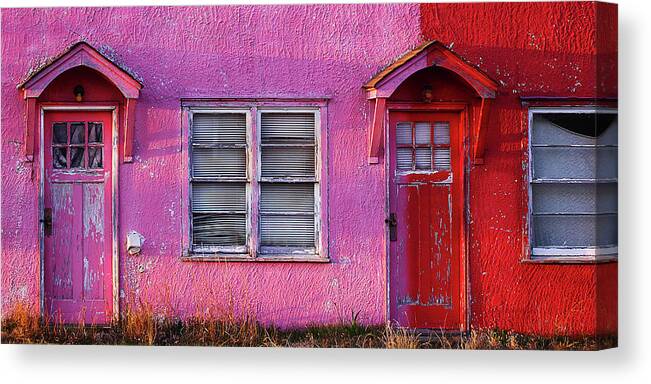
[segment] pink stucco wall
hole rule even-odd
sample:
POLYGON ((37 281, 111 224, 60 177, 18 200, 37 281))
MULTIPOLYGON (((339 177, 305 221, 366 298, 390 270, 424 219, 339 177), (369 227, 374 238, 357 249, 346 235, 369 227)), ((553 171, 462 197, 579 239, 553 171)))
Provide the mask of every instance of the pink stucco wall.
POLYGON ((385 321, 384 167, 366 165, 366 137, 367 106, 360 86, 385 65, 419 41, 419 9, 417 4, 404 5, 205 7, 4 9, 2 15, 2 310, 6 310, 19 300, 37 305, 39 294, 37 210, 38 163, 24 163, 22 153, 24 104, 16 85, 40 61, 61 52, 64 48, 82 39, 110 54, 141 77, 144 85, 137 109, 133 164, 119 165, 119 239, 121 244, 129 230, 136 230, 146 237, 141 257, 128 256, 120 249, 121 295, 147 301, 160 309, 188 315, 209 308, 250 312, 260 320, 286 326, 351 319, 351 311, 360 312, 359 319, 370 324, 385 321), (329 173, 328 179, 330 220, 329 264, 281 263, 201 263, 180 261, 182 231, 187 227, 186 202, 181 199, 185 179, 179 177, 185 154, 180 133, 181 97, 234 97, 328 97, 329 173))

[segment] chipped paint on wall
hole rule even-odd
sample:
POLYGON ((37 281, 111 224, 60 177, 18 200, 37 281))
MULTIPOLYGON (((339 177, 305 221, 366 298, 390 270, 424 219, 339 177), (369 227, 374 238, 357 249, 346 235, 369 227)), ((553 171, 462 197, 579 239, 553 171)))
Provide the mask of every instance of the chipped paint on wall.
MULTIPOLYGON (((156 310, 186 315, 210 309, 252 313, 263 322, 287 326, 338 322, 354 311, 364 323, 383 323, 387 317, 385 229, 386 177, 383 166, 366 164, 368 107, 360 86, 423 38, 445 41, 452 50, 480 67, 502 85, 491 116, 484 164, 472 167, 470 175, 468 238, 472 325, 548 333, 562 329, 572 334, 616 330, 616 265, 522 265, 522 211, 519 202, 523 192, 522 108, 518 96, 575 96, 616 95, 616 78, 596 83, 597 72, 617 67, 603 47, 616 46, 616 26, 600 25, 605 32, 596 31, 594 3, 387 4, 260 6, 2 9, 2 16, 2 265, 2 310, 25 298, 37 306, 39 296, 38 183, 38 162, 24 163, 22 155, 24 104, 16 85, 33 69, 78 41, 86 40, 136 76, 145 84, 137 108, 133 163, 119 165, 119 190, 120 297, 122 304, 133 298, 152 303, 156 310), (331 264, 278 263, 181 263, 181 240, 187 228, 187 201, 182 200, 183 180, 178 174, 183 161, 180 97, 329 97, 328 114, 329 255, 331 264), (148 237, 140 256, 129 256, 122 245, 130 229, 148 237)), ((113 99, 112 90, 95 96, 88 91, 89 100, 113 99)))
POLYGON ((456 42, 453 50, 479 66, 502 84, 491 117, 484 165, 472 167, 469 200, 470 207, 469 258, 472 325, 476 327, 494 327, 547 334, 560 332, 575 333, 614 332, 617 328, 617 264, 589 265, 530 264, 522 263, 524 208, 521 203, 526 197, 523 162, 526 149, 522 144, 527 127, 520 124, 527 112, 519 96, 575 97, 617 97, 616 55, 617 37, 616 8, 590 2, 541 3, 421 4, 421 24, 425 38, 456 42), (466 27, 467 20, 472 20, 472 28, 466 27))
MULTIPOLYGON (((356 5, 349 6, 331 5, 204 7, 66 8, 10 9, 2 11, 3 58, 14 57, 2 65, 2 99, 8 106, 2 110, 3 155, 10 165, 21 160, 20 148, 7 145, 7 140, 22 140, 22 126, 9 122, 20 121, 24 110, 16 86, 39 59, 54 56, 81 39, 120 57, 120 65, 138 73, 144 85, 137 109, 133 164, 119 165, 119 244, 123 244, 127 231, 136 230, 148 238, 140 256, 129 256, 120 248, 120 288, 123 303, 133 297, 152 303, 157 310, 173 310, 183 316, 210 307, 226 310, 230 302, 238 312, 253 310, 261 321, 287 325, 338 321, 352 311, 360 312, 359 319, 366 323, 381 323, 385 320, 383 238, 384 231, 383 168, 365 166, 365 102, 360 86, 379 69, 410 46, 419 43, 418 5, 356 5), (348 142, 347 147, 329 146, 329 193, 331 212, 345 212, 340 215, 330 215, 330 264, 272 263, 203 263, 181 262, 180 238, 187 225, 187 202, 181 200, 182 182, 178 171, 181 164, 180 97, 235 97, 330 97, 328 128, 331 142, 348 142), (329 284, 334 278, 340 283, 336 289, 329 284), (368 200, 369 192, 379 198, 368 200)), ((21 284, 30 287, 29 300, 38 301, 38 253, 37 182, 3 165, 3 265, 14 265, 3 274, 3 288, 21 284), (20 230, 12 224, 23 220, 20 230)), ((8 308, 17 298, 11 295, 3 297, 3 308, 8 308)))

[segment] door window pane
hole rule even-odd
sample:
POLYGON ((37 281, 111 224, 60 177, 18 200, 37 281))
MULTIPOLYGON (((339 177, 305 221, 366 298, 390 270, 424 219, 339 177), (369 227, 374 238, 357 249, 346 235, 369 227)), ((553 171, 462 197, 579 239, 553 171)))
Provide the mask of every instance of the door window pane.
POLYGON ((65 147, 53 147, 53 167, 57 169, 60 169, 67 168, 67 148, 65 147))
POLYGON ((398 122, 396 125, 396 166, 397 170, 413 170, 417 171, 440 170, 450 170, 450 133, 449 122, 398 122))
POLYGON ((434 125, 434 144, 450 144, 450 127, 448 122, 435 122, 434 125))
POLYGON ((431 128, 430 123, 426 122, 415 122, 415 144, 431 144, 431 128))
POLYGON ((80 168, 84 167, 84 148, 82 147, 72 147, 70 148, 71 154, 71 163, 70 168, 80 168))
POLYGON ((415 165, 416 169, 421 170, 427 170, 431 169, 432 160, 431 158, 432 154, 432 150, 431 146, 426 148, 416 148, 415 153, 415 165))
POLYGON ((53 126, 53 143, 56 144, 67 144, 67 124, 65 123, 54 123, 53 126))
POLYGON ((52 140, 53 150, 53 168, 58 169, 72 168, 77 169, 89 168, 90 169, 97 169, 103 167, 102 122, 88 122, 88 131, 86 132, 86 123, 82 122, 77 122, 69 123, 61 122, 53 124, 53 136, 52 140), (91 143, 90 145, 86 141, 86 133, 91 143), (86 152, 88 157, 86 160, 86 152))
POLYGON ((85 142, 85 135, 84 131, 85 125, 84 123, 71 123, 70 126, 70 144, 84 144, 85 142))
POLYGON ((88 142, 91 143, 102 143, 103 141, 103 128, 102 123, 89 122, 88 125, 88 142))
POLYGON ((412 160, 413 148, 398 148, 396 156, 397 158, 397 168, 400 170, 412 170, 412 160))
POLYGON ((103 168, 103 147, 88 147, 88 168, 96 169, 103 168))
POLYGON ((412 134, 411 123, 405 122, 398 122, 396 130, 396 140, 397 144, 405 144, 412 145, 412 134))
POLYGON ((434 169, 441 170, 449 170, 451 165, 450 160, 451 159, 450 154, 450 148, 435 148, 434 153, 434 169))

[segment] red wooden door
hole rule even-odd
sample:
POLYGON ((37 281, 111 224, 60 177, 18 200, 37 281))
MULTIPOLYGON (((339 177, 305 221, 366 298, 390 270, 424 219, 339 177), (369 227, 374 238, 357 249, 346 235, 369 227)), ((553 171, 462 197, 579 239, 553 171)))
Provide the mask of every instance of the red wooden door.
POLYGON ((459 114, 449 113, 421 113, 391 112, 390 117, 390 142, 392 155, 390 159, 390 218, 389 222, 390 246, 390 318, 405 327, 459 330, 461 325, 460 278, 460 240, 462 224, 462 209, 461 136, 459 132, 459 114))
POLYGON ((57 112, 46 112, 44 122, 44 165, 45 169, 44 198, 44 230, 45 262, 44 268, 46 316, 50 316, 55 321, 70 323, 102 324, 110 322, 112 315, 112 218, 111 137, 112 117, 111 112, 57 112))

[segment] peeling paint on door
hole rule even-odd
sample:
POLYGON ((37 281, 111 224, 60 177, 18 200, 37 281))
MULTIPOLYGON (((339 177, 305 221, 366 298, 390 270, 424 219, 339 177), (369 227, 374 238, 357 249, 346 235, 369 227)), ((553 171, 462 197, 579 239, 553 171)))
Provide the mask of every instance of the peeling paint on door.
POLYGON ((46 313, 65 322, 75 323, 82 319, 85 323, 108 323, 112 305, 111 240, 111 199, 105 198, 111 195, 111 151, 110 140, 111 112, 47 112, 44 126, 45 148, 45 210, 51 209, 51 233, 45 231, 45 263, 44 270, 46 313), (93 124, 103 124, 103 136, 90 139, 93 124))
POLYGON ((459 241, 459 232, 455 233, 455 225, 452 214, 463 202, 453 203, 454 173, 458 171, 458 161, 454 155, 458 152, 459 118, 456 114, 395 112, 391 116, 391 138, 393 157, 391 161, 390 205, 397 218, 397 239, 391 245, 390 281, 391 309, 392 319, 401 325, 416 328, 460 329, 461 315, 460 288, 462 284, 460 277, 460 248, 454 243, 459 241), (443 122, 449 124, 449 132, 443 140, 433 130, 419 134, 419 126, 433 127, 443 122), (404 170, 408 165, 402 148, 415 147, 412 159, 412 170, 404 170), (411 124, 411 133, 400 132, 399 124, 411 124), (415 166, 420 166, 422 170, 414 171, 415 166), (436 148, 436 141, 443 145, 436 148), (417 152, 421 149, 421 159, 417 152))

